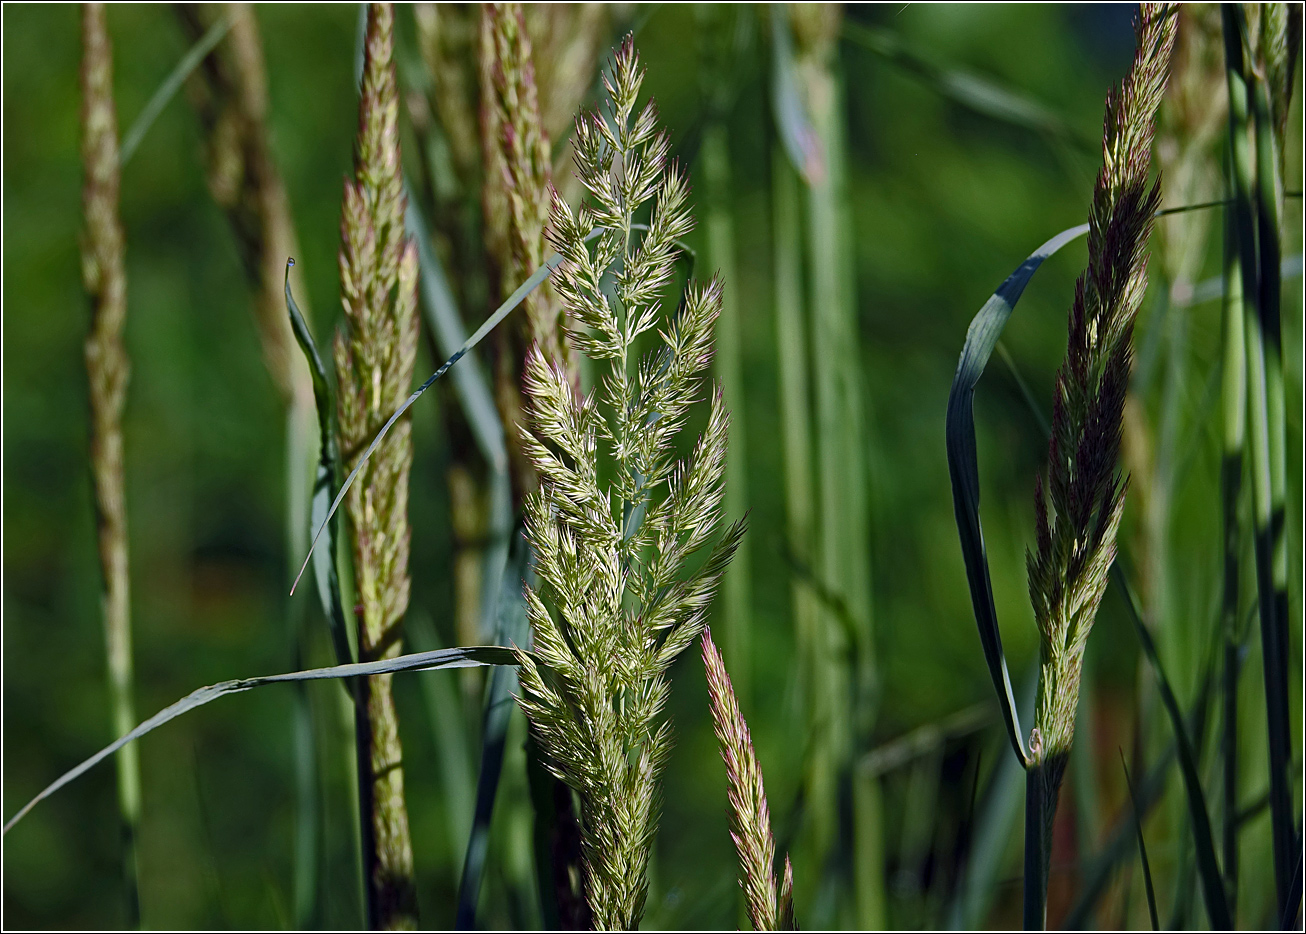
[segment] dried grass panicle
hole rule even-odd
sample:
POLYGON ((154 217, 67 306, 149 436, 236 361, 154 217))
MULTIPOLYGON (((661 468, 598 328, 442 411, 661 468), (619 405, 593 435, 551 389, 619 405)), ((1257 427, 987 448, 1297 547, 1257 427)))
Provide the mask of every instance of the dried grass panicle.
MULTIPOLYGON (((404 202, 398 131, 398 98, 393 55, 393 7, 374 3, 369 7, 354 181, 345 181, 340 265, 345 323, 334 344, 341 448, 347 470, 406 397, 412 381, 418 338, 416 299, 417 260, 415 247, 404 235, 404 202)), ((410 594, 408 492, 412 456, 411 423, 405 418, 394 426, 347 494, 345 504, 350 523, 359 620, 359 656, 366 661, 400 654, 400 623, 407 608, 410 594)), ((374 921, 384 926, 411 926, 416 922, 412 851, 403 791, 402 757, 390 676, 376 676, 366 681, 366 710, 371 732, 370 749, 373 851, 368 854, 374 921)))
POLYGON ((1148 187, 1155 114, 1164 91, 1175 33, 1174 7, 1163 4, 1142 4, 1137 25, 1138 50, 1123 87, 1108 94, 1104 130, 1103 165, 1096 182, 1090 214, 1089 267, 1079 278, 1070 314, 1068 352, 1057 378, 1046 480, 1040 476, 1036 488, 1037 549, 1027 555, 1030 594, 1040 634, 1040 684, 1036 710, 1036 736, 1031 738, 1033 763, 1052 763, 1048 775, 1054 791, 1072 739, 1084 645, 1106 586, 1127 485, 1117 472, 1124 402, 1130 369, 1132 328, 1147 282, 1146 249, 1160 195, 1159 182, 1148 187))
POLYGON ((534 640, 534 654, 520 653, 521 704, 560 778, 580 793, 587 897, 598 928, 634 928, 642 914, 647 892, 648 855, 656 823, 657 776, 670 748, 670 731, 661 714, 669 689, 665 670, 704 628, 708 606, 744 528, 738 523, 720 536, 703 565, 687 575, 686 559, 713 539, 720 524, 728 416, 719 392, 714 392, 707 426, 687 461, 674 461, 673 442, 684 426, 711 355, 712 327, 720 307, 720 284, 690 285, 677 316, 666 315, 663 293, 672 276, 678 241, 693 225, 686 206, 687 182, 667 161, 668 138, 657 129, 653 105, 634 112, 642 75, 629 39, 605 79, 611 115, 593 114, 576 121, 576 174, 591 197, 577 212, 554 196, 549 235, 563 259, 554 276, 576 346, 605 370, 594 392, 580 399, 567 375, 535 348, 527 358, 525 380, 531 426, 522 442, 540 477, 539 491, 526 500, 526 523, 540 584, 525 594, 534 640), (656 331, 659 348, 636 361, 632 348, 639 335, 656 331), (653 201, 648 232, 635 232, 636 214, 653 201), (603 286, 611 274, 615 300, 603 286))
MULTIPOLYGON (((723 659, 711 637, 710 629, 705 629, 702 638, 702 650, 714 727, 728 777, 731 834, 739 856, 741 877, 740 883, 744 890, 749 918, 755 930, 792 929, 792 900, 779 895, 774 872, 775 846, 762 772, 754 751, 748 726, 741 712, 723 659), (787 913, 790 927, 784 928, 787 913)), ((783 885, 785 893, 792 889, 792 871, 786 856, 783 885)))
POLYGON ((224 4, 178 4, 175 11, 185 31, 197 42, 223 16, 231 18, 230 31, 188 82, 188 91, 204 129, 208 187, 233 227, 245 272, 258 291, 255 312, 266 365, 284 399, 313 408, 312 389, 308 369, 297 347, 285 311, 282 291, 286 258, 298 252, 287 192, 270 150, 267 125, 268 93, 261 38, 253 10, 247 3, 224 4))
MULTIPOLYGON (((112 52, 102 3, 82 5, 83 64, 82 72, 81 152, 85 175, 83 190, 84 230, 80 242, 83 283, 91 302, 90 332, 84 346, 90 401, 90 461, 96 515, 97 541, 102 577, 102 603, 113 728, 117 737, 129 732, 136 722, 132 692, 133 678, 128 538, 125 493, 122 417, 131 367, 122 338, 127 312, 124 233, 119 214, 120 179, 117 118, 113 95, 112 52)), ((135 858, 133 838, 140 808, 139 759, 133 744, 116 755, 119 809, 126 833, 126 864, 131 898, 135 899, 135 858)), ((132 916, 138 916, 138 905, 133 905, 132 916)))

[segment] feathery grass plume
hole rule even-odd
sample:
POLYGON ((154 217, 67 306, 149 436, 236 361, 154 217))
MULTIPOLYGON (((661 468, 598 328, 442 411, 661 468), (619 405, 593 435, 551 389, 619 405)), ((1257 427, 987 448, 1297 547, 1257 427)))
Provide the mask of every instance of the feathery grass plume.
MULTIPOLYGON (((412 379, 418 336, 416 305, 417 257, 415 247, 404 236, 404 204, 398 130, 398 96, 393 57, 393 6, 372 3, 368 15, 354 181, 345 181, 340 262, 345 323, 334 344, 341 451, 347 469, 407 396, 412 379)), ((400 653, 400 623, 410 601, 408 487, 412 456, 411 424, 406 418, 397 423, 365 467, 344 501, 349 519, 358 608, 359 658, 364 662, 400 653)), ((370 924, 379 928, 412 927, 416 925, 416 902, 397 718, 389 674, 366 679, 365 712, 358 741, 367 745, 368 780, 362 789, 371 809, 363 816, 370 924)))
POLYGON ((1136 25, 1138 48, 1122 89, 1109 91, 1104 122, 1103 165, 1096 182, 1089 220, 1089 266, 1079 278, 1070 314, 1067 357, 1057 376, 1046 480, 1041 475, 1036 484, 1037 546, 1027 557, 1030 595, 1040 634, 1040 677, 1027 771, 1026 926, 1043 924, 1051 822, 1073 734, 1084 648, 1106 585, 1127 486, 1117 473, 1124 401, 1129 379, 1133 322, 1146 288, 1146 249, 1160 195, 1159 183, 1148 186, 1155 114, 1164 91, 1175 33, 1175 10, 1167 4, 1142 4, 1136 25))
MULTIPOLYGON (((531 43, 521 4, 484 4, 480 36, 481 98, 481 128, 485 170, 483 197, 485 243, 492 267, 498 270, 500 296, 506 296, 543 264, 547 256, 544 228, 548 219, 551 181, 550 142, 542 123, 531 43)), ((546 281, 523 301, 525 315, 495 331, 495 395, 510 443, 514 488, 518 499, 534 487, 534 471, 519 443, 524 405, 521 388, 521 372, 528 346, 538 346, 548 363, 562 368, 578 386, 578 374, 573 353, 560 326, 560 308, 550 283, 546 281)))
POLYGON ((743 531, 743 522, 730 526, 698 568, 687 574, 688 559, 709 543, 720 523, 728 418, 720 392, 714 393, 707 425, 687 462, 674 462, 671 446, 685 424, 711 353, 712 327, 720 307, 720 283, 689 286, 677 316, 664 315, 662 291, 671 278, 677 241, 691 229, 685 178, 667 163, 668 139, 657 129, 654 105, 634 113, 642 75, 629 37, 604 80, 611 111, 577 120, 574 136, 577 175, 592 197, 576 212, 554 196, 549 235, 563 259, 554 276, 578 349, 608 370, 589 397, 579 398, 568 375, 534 348, 526 360, 526 385, 532 429, 522 439, 540 477, 540 489, 526 500, 527 534, 536 555, 539 584, 525 593, 536 652, 519 651, 523 706, 556 774, 580 794, 586 894, 599 929, 629 929, 637 926, 646 901, 648 858, 656 823, 656 778, 670 748, 669 724, 658 721, 668 693, 667 668, 704 628, 708 605, 743 531), (636 339, 655 330, 662 347, 633 361, 636 339), (648 232, 640 237, 633 229, 637 212, 654 200, 648 232), (610 275, 614 297, 604 290, 610 275))
MULTIPOLYGON (((81 240, 82 278, 92 307, 90 332, 84 346, 90 405, 90 462, 96 512, 97 538, 103 589, 101 600, 108 666, 111 713, 115 735, 123 735, 135 727, 131 630, 129 563, 121 418, 131 368, 122 339, 127 309, 124 235, 119 213, 120 178, 116 110, 113 97, 112 51, 103 4, 87 3, 82 6, 81 151, 84 172, 83 207, 85 228, 81 240)), ((132 743, 116 754, 118 803, 124 840, 124 869, 129 925, 138 927, 140 918, 135 842, 140 812, 140 779, 137 747, 132 743)))
POLYGON ((784 876, 778 891, 774 871, 775 846, 761 768, 756 758, 749 729, 740 709, 723 658, 712 640, 710 630, 705 628, 702 637, 702 650, 714 727, 728 777, 731 834, 739 856, 741 876, 740 883, 744 890, 750 920, 755 930, 792 930, 792 871, 786 855, 784 876))

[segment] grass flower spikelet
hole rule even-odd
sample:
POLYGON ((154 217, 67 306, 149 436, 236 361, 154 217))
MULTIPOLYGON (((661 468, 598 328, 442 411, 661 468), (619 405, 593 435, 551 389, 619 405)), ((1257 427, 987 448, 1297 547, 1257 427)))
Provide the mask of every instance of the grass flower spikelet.
POLYGON ((593 393, 579 398, 567 373, 536 346, 527 358, 524 381, 531 426, 522 443, 540 478, 539 490, 526 500, 526 531, 536 554, 539 586, 526 592, 535 652, 520 652, 521 704, 560 778, 580 793, 586 894, 600 929, 636 927, 646 902, 648 857, 657 817, 657 777, 670 747, 670 729, 660 716, 668 694, 667 668, 704 628, 708 606, 744 528, 739 522, 720 536, 703 564, 689 573, 688 558, 711 541, 720 525, 728 416, 719 392, 713 394, 707 427, 685 462, 673 460, 673 442, 684 427, 711 355, 712 327, 720 308, 720 283, 689 286, 677 316, 664 313, 662 292, 671 279, 679 239, 691 228, 685 179, 667 162, 668 138, 657 129, 653 105, 634 111, 642 76, 630 41, 625 42, 604 82, 611 114, 578 119, 573 139, 577 176, 590 198, 575 212, 554 195, 549 235, 563 259, 554 276, 574 346, 597 362, 601 377, 593 393), (659 348, 636 361, 634 343, 643 333, 660 338, 659 348), (651 202, 651 219, 642 237, 635 232, 636 212, 651 202))

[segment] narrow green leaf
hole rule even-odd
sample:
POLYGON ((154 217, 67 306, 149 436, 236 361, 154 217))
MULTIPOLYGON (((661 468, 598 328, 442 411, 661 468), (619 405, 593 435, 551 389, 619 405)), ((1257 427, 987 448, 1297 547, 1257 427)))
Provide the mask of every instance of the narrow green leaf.
POLYGON ((325 546, 315 554, 314 573, 319 598, 330 632, 337 661, 341 664, 353 662, 354 653, 344 612, 338 573, 335 563, 337 524, 328 512, 339 472, 339 450, 334 417, 335 403, 324 365, 307 324, 292 295, 289 280, 289 271, 295 260, 291 257, 286 264, 285 296, 292 329, 309 365, 319 425, 320 451, 310 510, 311 524, 325 529, 325 546))
POLYGON ((777 3, 771 5, 773 75, 772 86, 772 106, 782 143, 791 163, 809 185, 824 176, 825 159, 820 142, 799 93, 793 51, 793 39, 790 26, 787 4, 777 3))
MULTIPOLYGON (((517 687, 516 670, 504 668, 491 673, 487 689, 483 723, 480 771, 477 785, 475 810, 460 881, 455 926, 458 930, 474 929, 477 903, 485 871, 491 821, 502 768, 507 731, 514 706, 513 694, 517 687)), ((514 540, 518 547, 507 569, 501 576, 501 591, 496 642, 506 645, 526 645, 530 637, 524 603, 523 577, 527 570, 529 551, 523 536, 517 535, 514 540)))
POLYGON ((1154 931, 1159 930, 1159 922, 1150 866, 1147 855, 1142 825, 1143 818, 1125 760, 1123 750, 1120 750, 1122 766, 1130 799, 1143 873, 1151 923, 1154 931))
POLYGON ((215 23, 188 51, 151 97, 123 139, 119 153, 119 165, 124 167, 139 146, 153 123, 192 72, 226 35, 233 23, 233 16, 227 15, 215 23))
POLYGON ((1231 930, 1233 926, 1214 845, 1210 822, 1195 755, 1178 702, 1171 687, 1151 636, 1142 620, 1136 599, 1117 560, 1111 568, 1112 579, 1126 599, 1127 609, 1145 655, 1153 669, 1163 704, 1170 718, 1175 735, 1179 764, 1185 787, 1198 870, 1209 920, 1216 930, 1231 930))
POLYGON ((973 408, 974 391, 1005 325, 1032 276, 1049 256, 1088 231, 1087 223, 1062 232, 1038 248, 1000 286, 972 320, 950 391, 946 420, 946 446, 958 528, 976 620, 985 657, 997 693, 1008 736, 1019 761, 1024 764, 1027 760, 1002 646, 979 514, 979 482, 973 408))
POLYGON ((355 663, 267 676, 225 681, 200 688, 161 711, 55 780, 25 805, 4 825, 3 833, 7 834, 35 805, 82 775, 127 744, 147 734, 181 715, 229 694, 239 693, 270 684, 359 677, 416 670, 430 670, 482 666, 515 666, 517 662, 512 650, 498 646, 474 646, 410 654, 376 661, 355 663))
POLYGON ((1077 131, 1048 107, 1020 91, 1008 89, 989 79, 959 69, 942 66, 909 48, 899 36, 890 31, 845 19, 842 30, 845 39, 895 65, 941 96, 984 116, 1068 141, 1081 150, 1095 154, 1100 144, 1077 131))

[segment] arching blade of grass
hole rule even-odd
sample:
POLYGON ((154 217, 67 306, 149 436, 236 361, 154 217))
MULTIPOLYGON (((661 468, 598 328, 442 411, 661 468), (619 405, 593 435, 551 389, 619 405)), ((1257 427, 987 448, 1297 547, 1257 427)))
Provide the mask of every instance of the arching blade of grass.
POLYGON ((138 147, 155 120, 194 70, 225 36, 233 24, 233 17, 229 15, 218 21, 191 47, 161 84, 142 110, 124 137, 119 155, 119 165, 124 167, 138 147))
POLYGON ((343 608, 339 579, 335 561, 337 525, 333 517, 328 518, 329 506, 334 495, 339 469, 339 450, 334 421, 335 403, 325 368, 311 333, 291 291, 288 271, 295 261, 291 257, 286 264, 285 299, 294 334, 309 365, 319 424, 320 452, 312 499, 311 520, 314 526, 320 526, 325 537, 323 548, 315 553, 314 574, 320 603, 328 624, 337 661, 341 664, 350 663, 355 657, 343 608))
POLYGON ((899 36, 887 30, 845 19, 841 32, 845 40, 895 65, 941 96, 984 116, 1063 140, 1088 153, 1095 154, 1099 144, 1077 131, 1047 106, 1020 92, 1002 86, 994 81, 966 71, 937 64, 909 47, 899 36))
POLYGON ((476 666, 515 666, 517 662, 512 650, 498 646, 473 646, 402 655, 394 658, 221 682, 200 688, 163 710, 61 776, 45 788, 6 822, 2 831, 6 834, 38 803, 73 781, 132 741, 138 739, 183 714, 225 696, 272 684, 370 676, 416 670, 430 670, 476 666))
POLYGON ((1133 821, 1136 832, 1140 859, 1144 876, 1145 887, 1152 929, 1155 931, 1160 929, 1150 865, 1148 860, 1143 831, 1143 816, 1138 803, 1122 749, 1120 754, 1133 815, 1133 821))
MULTIPOLYGON (((365 464, 400 417, 439 379, 480 342, 556 269, 563 259, 561 255, 555 252, 491 314, 471 336, 422 384, 397 408, 363 452, 355 467, 341 485, 324 519, 314 535, 309 551, 291 589, 292 594, 307 567, 327 524, 334 516, 348 490, 365 464)), ((602 228, 597 228, 588 239, 592 239, 602 234, 602 228)), ((632 229, 647 229, 640 225, 632 225, 632 229)))
MULTIPOLYGON (((407 189, 406 229, 417 245, 420 270, 420 292, 423 317, 443 354, 452 355, 466 342, 464 324, 442 264, 431 243, 427 225, 412 191, 407 189)), ((470 357, 451 375, 457 394, 478 447, 492 470, 507 471, 507 454, 502 424, 485 375, 478 359, 470 357)))
POLYGON ((1018 267, 988 300, 971 322, 950 392, 946 420, 946 443, 957 524, 981 643, 1013 750, 1022 765, 1027 760, 1002 646, 979 514, 979 483, 973 407, 974 392, 1007 321, 1032 276, 1049 256, 1088 231, 1087 223, 1064 231, 1043 244, 1018 267))

